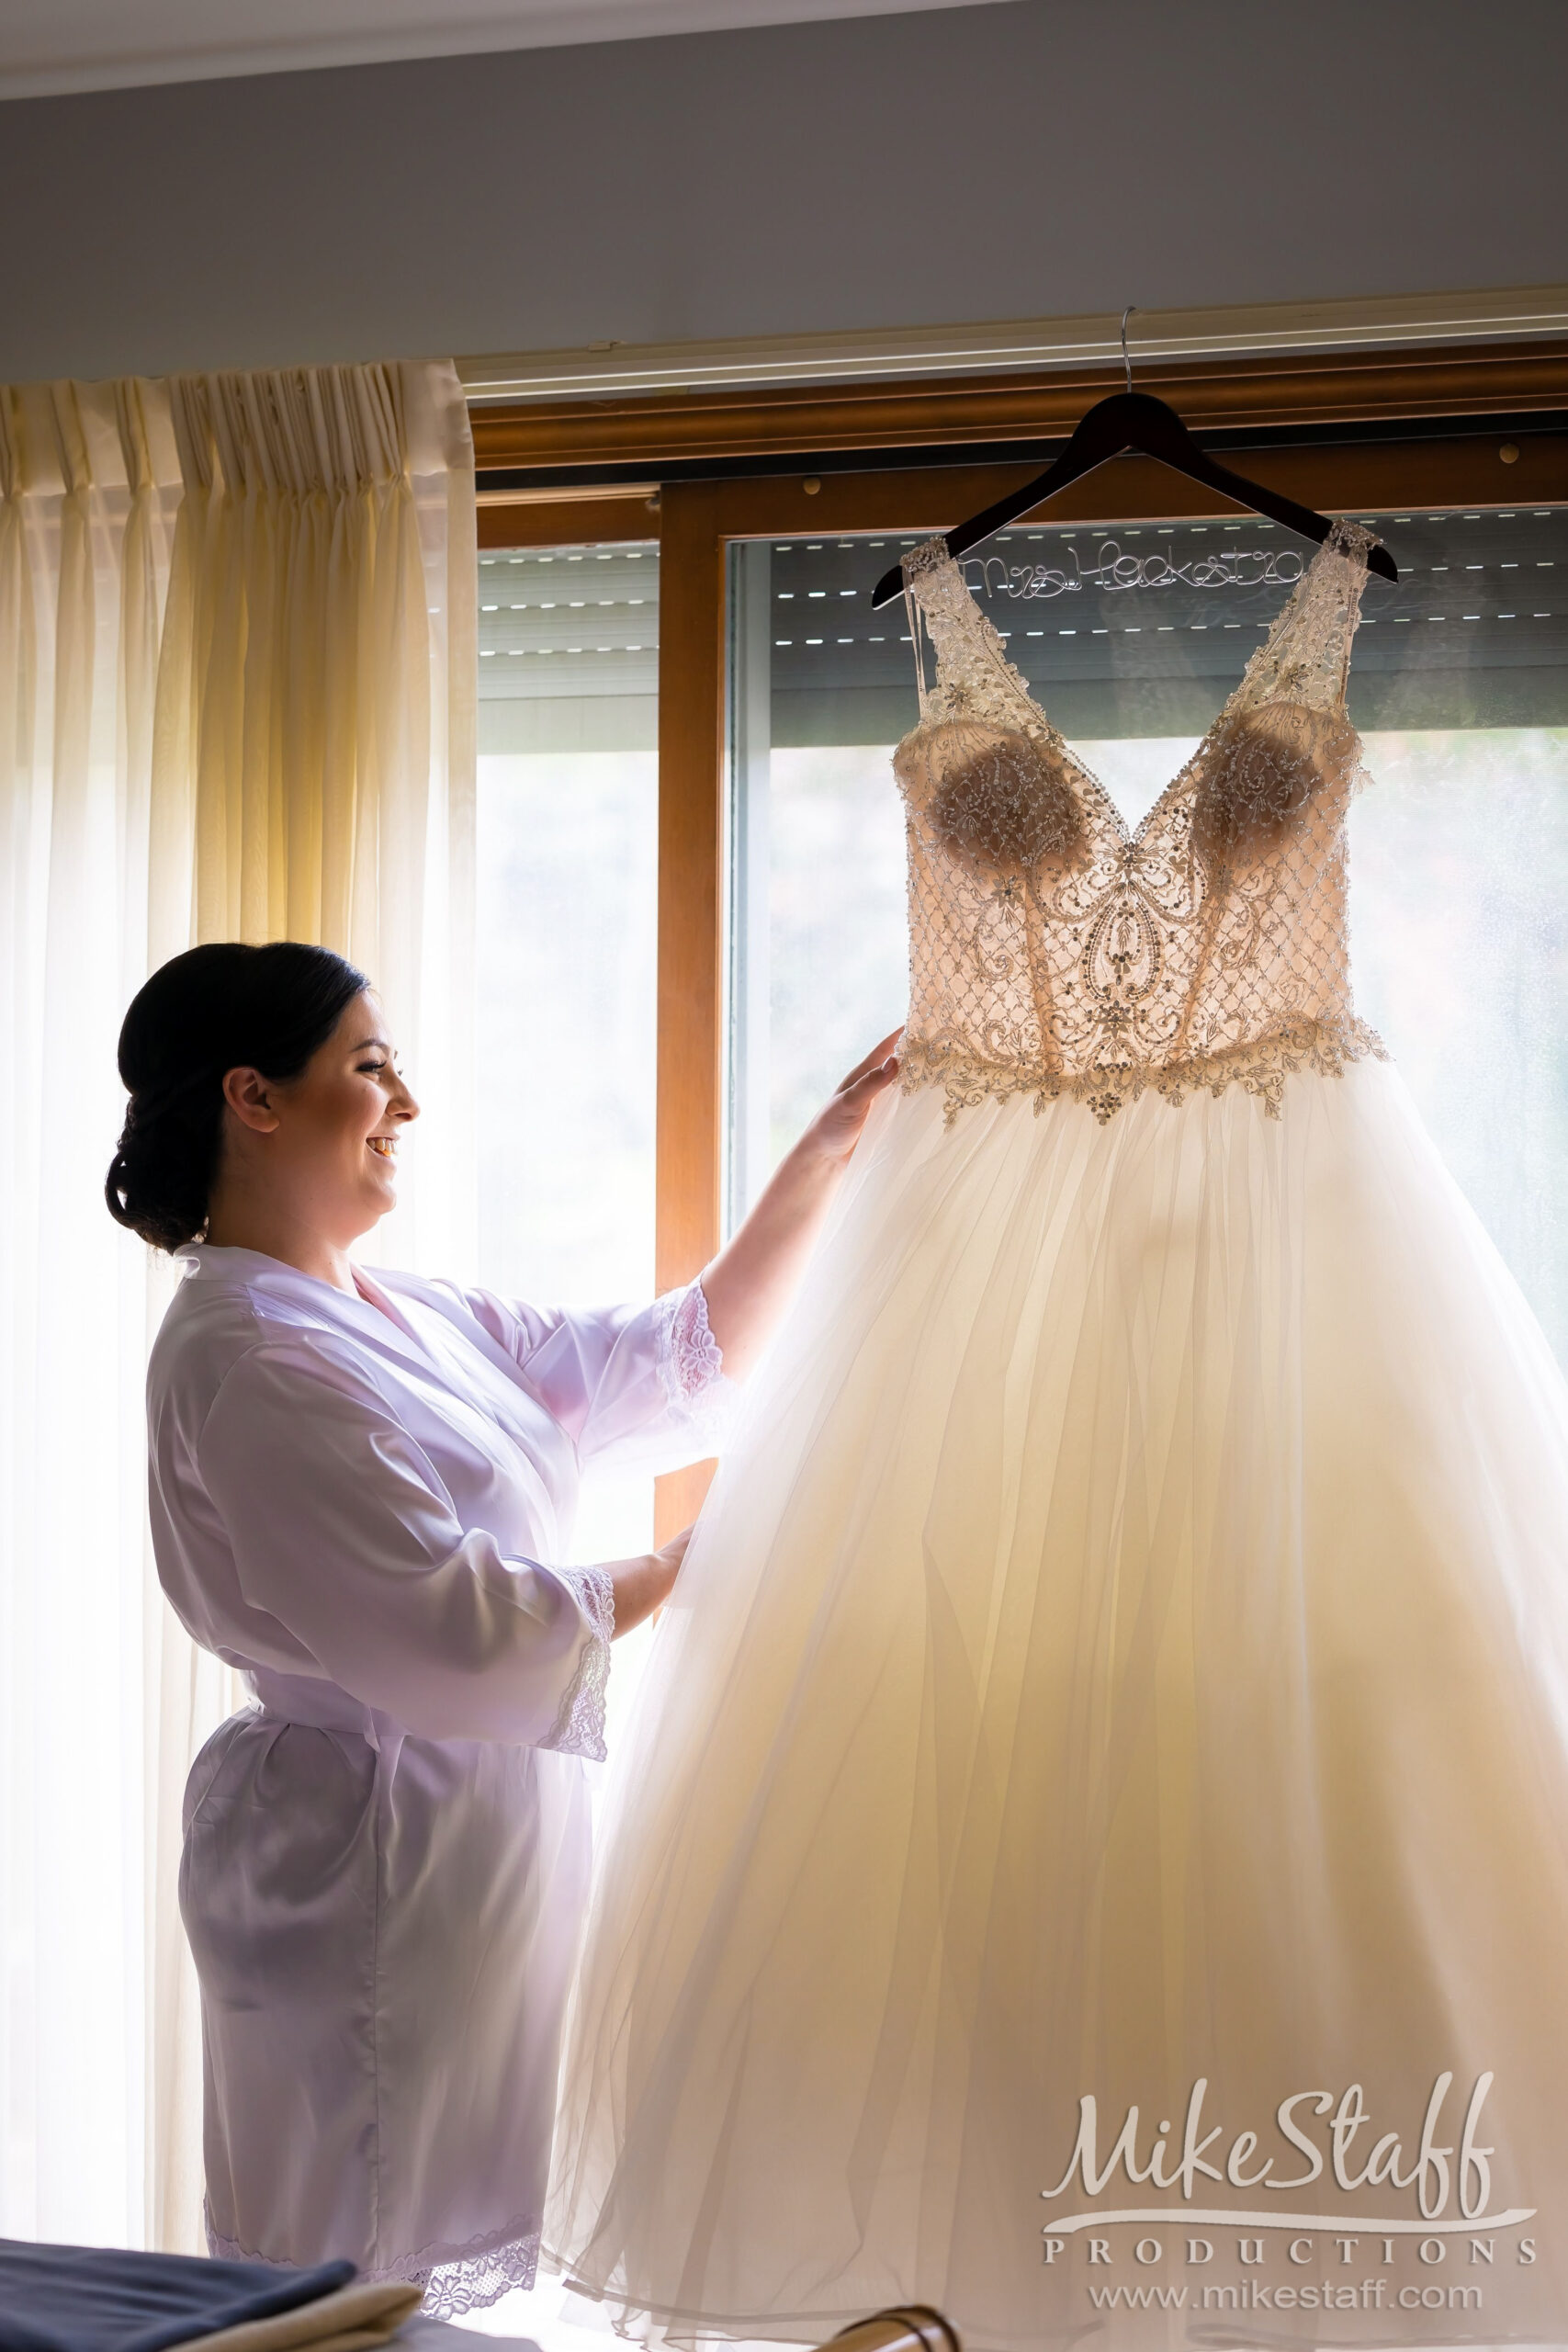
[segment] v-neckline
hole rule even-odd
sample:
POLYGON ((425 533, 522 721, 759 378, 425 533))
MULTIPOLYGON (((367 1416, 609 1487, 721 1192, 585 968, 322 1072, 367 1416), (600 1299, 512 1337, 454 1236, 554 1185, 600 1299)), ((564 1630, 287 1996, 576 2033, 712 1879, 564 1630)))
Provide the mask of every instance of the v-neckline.
MULTIPOLYGON (((175 1254, 189 1265, 197 1280, 237 1283, 241 1287, 278 1283, 304 1285, 306 1295, 317 1302, 318 1312, 341 1314, 349 1318, 351 1327, 385 1347, 428 1368, 431 1352, 416 1329, 396 1311, 388 1312, 355 1284, 350 1291, 283 1260, 242 1246, 192 1242, 175 1254)), ((355 1262, 352 1271, 356 1277, 365 1271, 355 1262)))
POLYGON ((352 1262, 351 1271, 355 1294, 359 1299, 378 1311, 401 1333, 423 1348, 424 1344, 421 1335, 401 1311, 392 1296, 358 1262, 352 1262))
POLYGON ((1130 826, 1107 787, 1056 728, 1047 712, 1009 658, 998 633, 981 608, 956 560, 947 557, 977 617, 996 639, 999 658, 1005 665, 1011 689, 1041 723, 1109 814, 1123 855, 1139 848, 1147 831, 1178 792, 1213 738, 1240 693, 1253 662, 1290 616, 1331 547, 1331 539, 1325 539, 1306 564, 1264 639, 1190 753, 1135 825, 1130 826))

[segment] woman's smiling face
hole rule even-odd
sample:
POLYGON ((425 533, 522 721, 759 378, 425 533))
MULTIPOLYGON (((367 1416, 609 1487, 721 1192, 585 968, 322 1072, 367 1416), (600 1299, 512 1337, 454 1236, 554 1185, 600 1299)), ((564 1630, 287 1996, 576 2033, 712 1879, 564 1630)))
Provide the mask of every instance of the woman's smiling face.
POLYGON ((276 1083, 255 1069, 231 1069, 223 1081, 230 1114, 224 1145, 226 1160, 248 1190, 259 1186, 289 1220, 342 1250, 371 1228, 396 1203, 396 1156, 400 1132, 420 1112, 400 1071, 385 1013, 374 992, 367 990, 350 1002, 333 1032, 296 1079, 276 1083))

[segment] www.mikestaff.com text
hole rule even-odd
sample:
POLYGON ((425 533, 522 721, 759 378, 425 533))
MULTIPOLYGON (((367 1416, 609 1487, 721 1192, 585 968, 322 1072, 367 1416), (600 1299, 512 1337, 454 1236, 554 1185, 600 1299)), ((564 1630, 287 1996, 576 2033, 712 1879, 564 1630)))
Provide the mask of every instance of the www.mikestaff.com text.
POLYGON ((1194 2309, 1207 2311, 1238 2311, 1314 2309, 1380 2309, 1467 2311, 1482 2309, 1482 2289, 1477 2285, 1408 2284, 1399 2288, 1381 2278, 1363 2278, 1358 2282, 1271 2286, 1258 2280, 1207 2284, 1190 2290, 1188 2287, 1088 2286, 1089 2301, 1096 2309, 1194 2309))

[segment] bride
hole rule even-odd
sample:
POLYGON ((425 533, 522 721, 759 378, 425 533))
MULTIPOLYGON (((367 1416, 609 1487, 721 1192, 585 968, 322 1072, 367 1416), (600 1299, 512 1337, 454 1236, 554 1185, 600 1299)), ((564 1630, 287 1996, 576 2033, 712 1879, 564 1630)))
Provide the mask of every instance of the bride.
POLYGON ((162 967, 132 1001, 119 1040, 128 1115, 106 1189, 116 1218, 181 1261, 186 1275, 157 1339, 148 1376, 151 1512, 160 1580, 191 1635, 242 1671, 255 1699, 207 1742, 188 1778, 180 1896, 201 1986, 207 2230, 211 2251, 304 2267, 346 2256, 369 2278, 418 2279, 439 2316, 475 2309, 535 2278, 561 2017, 586 1892, 590 1808, 582 1758, 602 1758, 609 1643, 669 1597, 687 1537, 635 1559, 567 1567, 581 1468, 592 1460, 668 1469, 710 1451, 741 1377, 779 1315, 872 1105, 897 1069, 884 1045, 842 1082, 728 1246, 697 1280, 643 1306, 552 1310, 356 1263, 350 1249, 395 1203, 397 1148, 418 1114, 378 1000, 360 972, 323 948, 202 945, 162 967))

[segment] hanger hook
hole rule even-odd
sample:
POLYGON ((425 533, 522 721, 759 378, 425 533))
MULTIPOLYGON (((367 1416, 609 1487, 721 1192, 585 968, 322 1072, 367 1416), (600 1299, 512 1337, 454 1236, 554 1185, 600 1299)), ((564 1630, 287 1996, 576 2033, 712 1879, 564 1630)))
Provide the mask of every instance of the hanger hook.
POLYGON ((1127 322, 1136 306, 1130 304, 1125 307, 1121 318, 1121 345, 1126 374, 1126 388, 1129 393, 1133 389, 1133 375, 1127 338, 1127 322))

